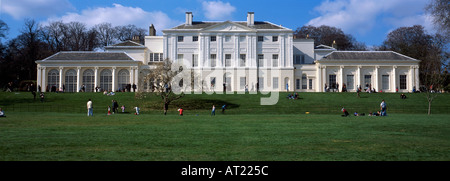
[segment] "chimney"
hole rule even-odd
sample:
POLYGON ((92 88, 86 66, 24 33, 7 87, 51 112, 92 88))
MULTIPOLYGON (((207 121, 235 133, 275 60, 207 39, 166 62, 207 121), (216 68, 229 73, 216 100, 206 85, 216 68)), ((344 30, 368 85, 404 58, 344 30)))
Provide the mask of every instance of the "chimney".
POLYGON ((248 12, 247 17, 247 26, 253 26, 254 24, 254 12, 248 12))
POLYGON ((156 36, 156 30, 153 24, 151 24, 151 26, 149 28, 149 36, 156 36))
POLYGON ((134 35, 132 41, 140 44, 140 36, 139 35, 135 35, 135 37, 134 35))
POLYGON ((186 21, 185 25, 192 25, 193 17, 192 12, 186 12, 186 21))

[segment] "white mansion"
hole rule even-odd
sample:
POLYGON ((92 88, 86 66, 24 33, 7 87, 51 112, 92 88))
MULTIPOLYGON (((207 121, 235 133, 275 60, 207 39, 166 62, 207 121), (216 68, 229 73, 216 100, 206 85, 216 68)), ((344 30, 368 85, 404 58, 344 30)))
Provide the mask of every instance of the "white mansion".
POLYGON ((84 86, 86 92, 99 91, 94 88, 99 86, 102 90, 121 91, 128 86, 135 84, 140 91, 150 91, 151 87, 144 79, 145 75, 152 71, 156 64, 166 59, 176 62, 183 61, 191 70, 200 73, 204 87, 202 91, 213 91, 220 92, 224 90, 240 92, 248 88, 249 91, 273 91, 306 92, 321 92, 338 86, 340 92, 345 85, 346 91, 353 92, 360 86, 364 89, 367 85, 379 92, 411 92, 415 87, 419 88, 419 61, 392 51, 338 51, 332 46, 321 45, 314 47, 314 39, 294 39, 292 30, 269 22, 254 21, 254 13, 248 12, 246 21, 202 22, 193 21, 193 14, 187 11, 185 23, 170 29, 163 30, 163 36, 156 36, 154 26, 150 27, 150 36, 146 36, 144 45, 131 41, 124 42, 106 47, 106 52, 59 52, 45 59, 37 61, 37 85, 42 87, 42 91, 49 91, 52 87, 59 88, 64 86, 66 92, 77 92, 84 86))

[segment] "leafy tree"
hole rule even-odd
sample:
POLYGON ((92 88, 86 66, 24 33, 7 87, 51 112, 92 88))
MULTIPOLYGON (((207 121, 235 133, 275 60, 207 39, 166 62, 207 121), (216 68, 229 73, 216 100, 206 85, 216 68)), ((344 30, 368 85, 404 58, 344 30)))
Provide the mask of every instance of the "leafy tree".
POLYGON ((296 38, 310 38, 315 40, 315 46, 322 44, 330 46, 336 41, 338 51, 339 50, 367 50, 365 43, 357 42, 353 36, 344 33, 341 29, 324 25, 318 27, 307 25, 308 26, 303 26, 299 28, 293 33, 296 38))

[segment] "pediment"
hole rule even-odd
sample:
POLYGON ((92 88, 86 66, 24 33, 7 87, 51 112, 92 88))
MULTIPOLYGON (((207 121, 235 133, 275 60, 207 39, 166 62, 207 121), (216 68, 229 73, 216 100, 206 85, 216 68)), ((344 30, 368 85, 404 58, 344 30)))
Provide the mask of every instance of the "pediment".
POLYGON ((225 22, 217 24, 218 25, 211 26, 203 29, 203 31, 212 32, 255 32, 256 30, 233 22, 227 21, 225 21, 225 22))

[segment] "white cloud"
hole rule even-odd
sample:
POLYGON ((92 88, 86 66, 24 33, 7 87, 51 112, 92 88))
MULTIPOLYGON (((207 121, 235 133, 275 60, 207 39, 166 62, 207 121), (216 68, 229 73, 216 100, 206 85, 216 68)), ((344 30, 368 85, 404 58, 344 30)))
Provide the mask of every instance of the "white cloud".
POLYGON ((1 13, 5 13, 11 15, 14 19, 18 20, 24 18, 30 17, 31 18, 41 17, 52 16, 62 13, 68 10, 73 10, 74 8, 71 3, 67 0, 2 0, 0 3, 1 13))
POLYGON ((388 26, 395 29, 401 26, 411 26, 416 24, 420 24, 426 27, 429 25, 428 20, 423 12, 423 9, 428 0, 336 0, 334 1, 326 0, 318 6, 314 8, 314 12, 318 12, 319 16, 309 21, 307 24, 316 26, 325 25, 341 28, 345 32, 364 34, 372 30, 377 26, 388 26))
POLYGON ((204 11, 204 15, 207 19, 214 20, 230 20, 232 13, 237 9, 229 3, 230 2, 225 3, 221 1, 205 1, 201 3, 204 11))
POLYGON ((159 34, 160 30, 171 28, 176 25, 181 24, 181 22, 172 20, 168 15, 160 11, 156 11, 150 12, 144 10, 138 7, 129 7, 114 3, 112 7, 101 7, 90 9, 83 10, 81 13, 68 13, 62 17, 54 18, 49 18, 44 24, 49 22, 61 20, 66 23, 74 21, 85 23, 89 27, 105 22, 111 23, 114 26, 116 26, 132 24, 142 28, 147 29, 153 23, 159 34))

